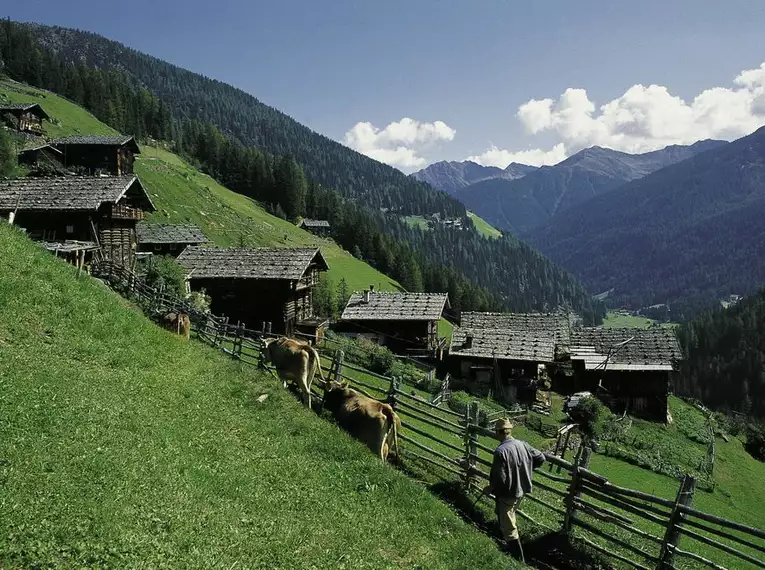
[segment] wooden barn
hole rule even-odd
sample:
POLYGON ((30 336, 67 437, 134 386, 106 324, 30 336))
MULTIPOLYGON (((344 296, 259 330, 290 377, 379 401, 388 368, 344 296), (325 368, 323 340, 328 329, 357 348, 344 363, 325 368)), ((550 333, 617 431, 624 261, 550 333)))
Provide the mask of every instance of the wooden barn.
POLYGON ((30 133, 36 135, 40 135, 44 134, 42 123, 44 119, 50 119, 49 115, 45 112, 39 104, 35 103, 4 103, 0 105, 0 117, 4 118, 7 126, 21 132, 30 133))
POLYGON ((123 135, 87 135, 83 136, 70 136, 51 141, 51 145, 62 152, 63 165, 67 168, 78 167, 83 169, 92 174, 102 172, 117 175, 132 174, 136 154, 140 154, 140 150, 133 136, 123 135))
POLYGON ((134 176, 110 176, 106 177, 84 176, 61 176, 57 177, 31 177, 0 181, 0 215, 25 230, 32 239, 44 242, 54 250, 71 251, 73 246, 78 245, 77 251, 100 251, 107 258, 130 267, 133 263, 136 244, 136 223, 144 217, 144 212, 155 211, 154 206, 139 179, 134 176))
POLYGON ((438 324, 445 309, 450 307, 447 293, 375 292, 373 286, 369 290, 353 293, 344 310, 337 328, 338 332, 367 338, 388 347, 396 353, 433 354, 439 349, 438 324))
POLYGON ((622 413, 626 410, 631 415, 664 422, 667 418, 667 402, 672 375, 682 357, 680 347, 673 329, 655 327, 647 329, 624 328, 620 329, 580 328, 572 331, 570 352, 571 362, 574 371, 572 391, 590 391, 610 406, 615 413, 622 413))
POLYGON ((544 375, 539 371, 545 371, 567 352, 570 334, 570 316, 565 313, 504 313, 466 312, 460 316, 460 325, 455 327, 449 349, 448 368, 453 380, 453 385, 460 385, 469 391, 478 395, 492 394, 495 398, 510 403, 532 404, 544 375))
POLYGON ((197 225, 189 224, 155 224, 142 222, 137 225, 137 251, 159 255, 170 255, 177 258, 188 245, 201 245, 211 242, 197 225))
POLYGON ((56 148, 48 144, 44 144, 29 148, 21 151, 18 156, 18 163, 34 170, 41 169, 60 172, 64 171, 63 162, 63 152, 56 148))
POLYGON ((315 235, 326 237, 330 235, 331 229, 329 222, 326 220, 317 220, 305 218, 300 222, 299 227, 315 235))
POLYGON ((241 321, 249 328, 261 329, 261 323, 271 323, 273 333, 292 335, 299 330, 315 336, 326 322, 316 318, 313 305, 313 288, 318 284, 320 272, 328 270, 328 265, 318 248, 220 248, 201 246, 188 246, 178 258, 178 262, 185 268, 189 285, 192 290, 205 290, 212 298, 212 313, 226 315, 233 321, 241 321))

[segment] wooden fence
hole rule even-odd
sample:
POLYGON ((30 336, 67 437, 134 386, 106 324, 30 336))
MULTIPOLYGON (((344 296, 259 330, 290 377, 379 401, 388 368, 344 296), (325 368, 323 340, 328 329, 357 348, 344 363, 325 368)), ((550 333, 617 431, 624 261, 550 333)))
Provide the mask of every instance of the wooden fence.
MULTIPOLYGON (((525 496, 517 515, 548 531, 565 533, 621 566, 640 570, 657 569, 711 568, 718 570, 733 568, 765 568, 765 531, 702 512, 691 507, 697 483, 691 475, 682 478, 675 498, 661 497, 616 485, 588 469, 591 453, 589 447, 580 447, 573 461, 568 461, 556 454, 545 453, 548 465, 536 471, 533 493, 525 496)), ((447 480, 459 481, 466 492, 479 491, 488 483, 494 448, 493 431, 480 423, 481 412, 477 402, 472 403, 461 413, 434 403, 397 379, 377 374, 344 360, 343 351, 320 349, 322 369, 330 379, 347 381, 353 388, 369 397, 390 403, 401 419, 402 461, 409 466, 419 466, 447 480)), ((182 299, 150 287, 122 266, 101 263, 94 272, 124 294, 142 302, 149 313, 159 314, 169 310, 187 311, 199 339, 246 364, 260 366, 263 341, 270 331, 256 331, 195 309, 182 299)), ((512 413, 514 421, 526 421, 532 429, 543 430, 548 426, 534 424, 533 418, 521 413, 512 413)), ((323 402, 323 388, 314 386, 311 393, 318 401, 323 402)), ((567 434, 558 434, 558 445, 567 434)))

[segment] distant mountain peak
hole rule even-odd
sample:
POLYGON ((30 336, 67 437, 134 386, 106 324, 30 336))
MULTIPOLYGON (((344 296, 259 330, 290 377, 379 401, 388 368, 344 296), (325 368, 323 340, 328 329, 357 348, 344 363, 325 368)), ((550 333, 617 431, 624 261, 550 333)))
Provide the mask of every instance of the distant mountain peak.
POLYGON ((421 170, 412 174, 413 178, 429 184, 448 193, 453 194, 458 190, 484 180, 498 179, 511 180, 520 178, 537 169, 535 167, 516 163, 512 163, 504 169, 493 166, 485 166, 470 160, 463 161, 442 161, 436 162, 421 170))
POLYGON ((705 151, 727 144, 723 141, 705 140, 688 146, 674 145, 655 151, 639 154, 631 154, 599 146, 594 146, 583 149, 556 165, 539 168, 513 179, 479 181, 467 187, 458 189, 455 195, 470 209, 499 229, 521 233, 529 232, 538 225, 546 223, 553 215, 669 165, 679 162, 705 151))

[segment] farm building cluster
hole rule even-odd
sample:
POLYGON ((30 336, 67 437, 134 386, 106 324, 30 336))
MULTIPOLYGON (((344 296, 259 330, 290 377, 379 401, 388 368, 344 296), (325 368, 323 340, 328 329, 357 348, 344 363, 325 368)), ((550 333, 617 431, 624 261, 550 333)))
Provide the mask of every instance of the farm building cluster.
MULTIPOLYGON (((49 250, 82 268, 104 259, 132 269, 138 259, 161 255, 174 256, 185 272, 188 292, 204 290, 211 298, 211 312, 275 334, 297 335, 319 343, 330 322, 316 313, 313 296, 321 274, 330 268, 320 248, 216 248, 199 227, 189 224, 148 223, 144 217, 156 209, 146 188, 134 173, 134 159, 141 151, 133 136, 82 136, 36 141, 21 152, 18 161, 32 170, 42 168, 47 174, 0 181, 0 215, 49 250)), ((333 329, 339 334, 366 339, 385 346, 398 354, 422 359, 436 368, 441 376, 448 374, 455 387, 510 403, 533 404, 540 393, 553 389, 564 394, 587 390, 596 393, 615 410, 661 421, 666 420, 669 385, 682 355, 672 329, 609 329, 584 327, 579 317, 567 311, 527 314, 466 312, 453 316, 447 293, 381 292, 372 287, 352 293, 333 329), (439 335, 439 323, 446 318, 455 324, 450 340, 439 335)), ((42 121, 51 119, 38 103, 0 105, 7 127, 36 137, 44 132, 42 121)), ((332 235, 328 221, 304 219, 299 226, 323 238, 332 235)))

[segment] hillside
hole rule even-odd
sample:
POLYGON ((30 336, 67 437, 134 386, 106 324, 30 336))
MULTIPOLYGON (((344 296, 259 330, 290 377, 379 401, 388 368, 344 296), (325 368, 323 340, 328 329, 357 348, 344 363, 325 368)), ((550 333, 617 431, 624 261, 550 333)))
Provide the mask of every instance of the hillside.
MULTIPOLYGON (((310 245, 320 247, 330 266, 329 277, 335 287, 344 277, 350 291, 365 289, 372 283, 380 290, 400 290, 399 284, 339 247, 331 240, 319 238, 282 219, 269 214, 253 200, 229 190, 191 166, 176 155, 158 146, 141 145, 142 153, 137 156, 135 171, 147 188, 158 210, 149 216, 149 221, 176 223, 191 222, 201 227, 207 236, 219 246, 234 246, 241 243, 253 246, 301 246, 310 245)), ((102 123, 81 107, 53 93, 6 80, 0 80, 0 99, 8 98, 11 102, 37 100, 54 119, 54 123, 45 123, 46 132, 52 137, 66 136, 80 133, 113 134, 114 130, 102 123)))
POLYGON ((683 374, 677 378, 675 389, 676 393, 704 400, 707 405, 719 409, 732 409, 743 413, 765 417, 765 315, 765 288, 757 293, 726 309, 721 307, 707 312, 696 319, 681 326, 677 331, 686 359, 683 365, 683 374))
POLYGON ((409 227, 402 216, 441 213, 448 217, 466 219, 465 207, 445 194, 318 135, 238 90, 138 53, 96 35, 39 26, 23 26, 7 21, 0 29, 0 50, 9 76, 56 92, 82 105, 100 119, 120 131, 160 140, 230 189, 254 199, 271 211, 291 220, 304 216, 330 220, 336 242, 412 291, 448 291, 455 310, 541 310, 564 304, 584 314, 589 321, 597 321, 603 312, 575 279, 528 246, 484 239, 475 231, 449 230, 433 248, 431 234, 409 227), (545 282, 545 288, 530 288, 545 282), (445 237, 449 247, 440 246, 445 237))
POLYGON ((527 174, 534 171, 536 167, 516 163, 512 163, 503 169, 497 167, 480 165, 471 161, 456 162, 441 161, 430 165, 423 169, 412 174, 412 177, 453 195, 460 189, 481 181, 491 179, 498 179, 511 180, 523 177, 527 174))
POLYGON ((161 330, 101 284, 87 277, 75 279, 75 269, 62 263, 6 224, 0 224, 0 493, 0 566, 5 567, 183 567, 336 568, 465 567, 506 568, 509 562, 488 538, 471 528, 423 488, 374 458, 363 446, 304 408, 270 376, 244 368, 220 353, 161 330))
POLYGON ((639 155, 632 155, 600 147, 594 147, 583 150, 554 166, 543 167, 517 180, 491 179, 468 186, 456 192, 455 196, 471 210, 476 212, 497 228, 523 234, 546 222, 553 216, 587 200, 605 193, 623 184, 712 148, 725 144, 721 141, 706 140, 687 146, 669 146, 664 149, 639 155))
POLYGON ((765 237, 765 127, 753 134, 665 168, 557 215, 548 223, 532 233, 530 241, 553 259, 574 273, 593 291, 606 291, 614 287, 613 299, 616 304, 625 303, 637 307, 661 303, 674 303, 673 321, 682 316, 683 305, 710 304, 729 294, 750 294, 765 284, 765 261, 761 245, 765 237))

